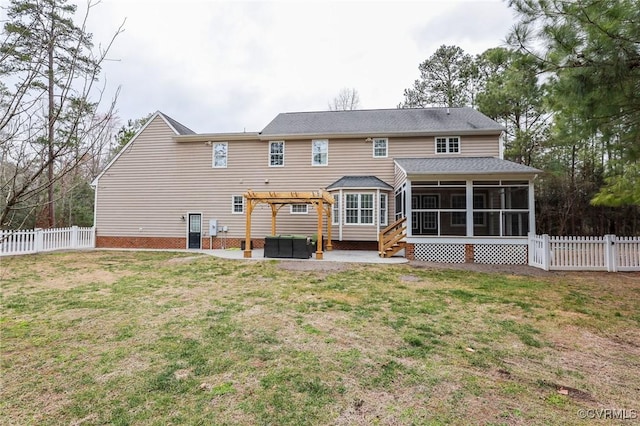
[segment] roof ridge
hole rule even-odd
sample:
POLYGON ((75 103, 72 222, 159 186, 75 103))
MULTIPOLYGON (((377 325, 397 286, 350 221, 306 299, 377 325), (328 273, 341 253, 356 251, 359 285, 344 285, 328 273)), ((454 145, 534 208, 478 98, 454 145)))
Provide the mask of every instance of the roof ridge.
POLYGON ((472 107, 465 106, 461 107, 432 107, 390 108, 375 108, 365 109, 343 110, 326 110, 304 111, 292 111, 282 112, 278 115, 287 114, 303 114, 326 113, 350 113, 357 112, 388 111, 425 110, 432 110, 445 109, 456 110, 469 109, 472 107))

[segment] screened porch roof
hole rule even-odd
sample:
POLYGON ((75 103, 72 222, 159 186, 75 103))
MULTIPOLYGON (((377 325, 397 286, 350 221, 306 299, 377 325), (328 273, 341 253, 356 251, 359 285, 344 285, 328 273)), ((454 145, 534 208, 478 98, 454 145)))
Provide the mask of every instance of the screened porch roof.
POLYGON ((510 175, 535 175, 543 172, 541 170, 521 164, 493 157, 460 157, 450 158, 400 158, 393 161, 408 175, 510 175))

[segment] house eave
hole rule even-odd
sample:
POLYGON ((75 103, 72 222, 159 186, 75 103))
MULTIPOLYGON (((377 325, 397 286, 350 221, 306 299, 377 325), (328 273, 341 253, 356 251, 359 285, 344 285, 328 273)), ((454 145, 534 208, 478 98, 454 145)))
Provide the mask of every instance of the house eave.
POLYGON ((538 173, 505 171, 475 171, 470 173, 450 172, 428 172, 422 173, 410 172, 406 173, 407 178, 412 181, 422 179, 440 179, 444 177, 449 178, 454 178, 462 180, 473 179, 479 177, 486 179, 499 179, 507 177, 512 178, 517 177, 529 180, 537 177, 538 173))
POLYGON ((176 135, 173 139, 176 143, 199 142, 203 142, 242 141, 255 141, 259 139, 259 133, 255 132, 242 132, 240 133, 209 133, 190 135, 176 135))

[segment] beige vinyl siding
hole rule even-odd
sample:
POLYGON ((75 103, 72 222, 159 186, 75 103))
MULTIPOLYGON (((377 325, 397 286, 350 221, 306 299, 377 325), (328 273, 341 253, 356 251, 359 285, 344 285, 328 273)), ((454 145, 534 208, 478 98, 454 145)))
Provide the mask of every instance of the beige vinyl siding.
POLYGON ((396 163, 395 167, 394 184, 393 183, 394 189, 398 188, 402 185, 407 181, 407 175, 405 171, 399 166, 396 163))
MULTIPOLYGON (((393 183, 393 161, 389 159, 372 159, 371 145, 363 140, 358 142, 332 139, 329 143, 329 163, 325 167, 311 167, 311 140, 287 140, 286 145, 284 167, 272 168, 265 164, 268 154, 268 141, 229 141, 228 169, 213 169, 209 171, 218 188, 213 200, 214 206, 220 200, 231 199, 232 194, 243 194, 248 188, 257 191, 311 191, 324 188, 345 175, 371 175, 375 169, 375 175, 387 183, 393 183)), ((317 223, 317 214, 314 206, 309 206, 309 213, 304 215, 289 214, 289 207, 283 207, 277 217, 277 233, 310 234, 316 233, 317 223)), ((260 237, 271 233, 271 211, 267 205, 262 204, 257 207, 252 216, 252 235, 260 237)), ((236 215, 231 224, 224 223, 232 228, 228 236, 244 236, 244 216, 236 215), (235 235, 234 230, 241 233, 235 235)), ((362 228, 353 233, 343 232, 343 239, 358 239, 362 232, 362 228)), ((338 225, 333 225, 332 230, 334 238, 338 238, 338 225)), ((375 239, 375 229, 367 234, 368 239, 375 239)), ((323 226, 326 231, 326 217, 323 226)), ((373 224, 368 228, 376 228, 373 224)))
POLYGON ((201 144, 188 147, 177 144, 172 139, 175 134, 167 125, 162 118, 157 116, 99 179, 98 187, 96 223, 98 235, 107 236, 181 237, 186 235, 186 224, 180 217, 188 212, 204 212, 212 191, 203 181, 204 174, 211 168, 211 148, 201 144))
POLYGON ((417 138, 389 138, 389 157, 402 158, 444 157, 457 157, 461 156, 472 157, 499 157, 499 135, 463 135, 451 134, 450 136, 459 136, 460 140, 460 153, 452 154, 436 154, 435 149, 435 136, 428 136, 417 138))
MULTIPOLYGON (((345 175, 374 175, 390 185, 396 180, 393 158, 435 156, 434 137, 412 138, 389 138, 389 154, 387 158, 372 158, 372 143, 363 139, 329 139, 328 166, 314 168, 311 164, 311 139, 286 140, 284 167, 269 167, 269 142, 256 140, 228 141, 227 168, 212 168, 213 147, 206 144, 206 138, 199 142, 174 142, 175 134, 160 117, 156 117, 100 178, 98 184, 96 225, 99 236, 185 237, 187 224, 180 219, 188 212, 201 212, 203 216, 203 231, 207 233, 209 220, 214 218, 218 220, 218 226, 229 226, 228 238, 242 238, 245 234, 245 214, 232 214, 232 195, 241 195, 249 189, 256 191, 310 191, 324 188, 345 175)), ((283 207, 277 217, 277 233, 315 234, 317 225, 317 215, 314 207, 309 205, 309 213, 305 215, 290 214, 288 207, 283 207)), ((461 136, 461 156, 498 156, 498 135, 490 137, 461 136)), ((271 233, 271 211, 267 205, 259 205, 252 216, 252 237, 259 238, 271 233)), ((374 225, 343 226, 343 240, 376 240, 378 223, 374 225)), ((389 222, 395 209, 393 191, 388 196, 389 222)), ((333 238, 338 239, 338 225, 332 225, 333 238)))

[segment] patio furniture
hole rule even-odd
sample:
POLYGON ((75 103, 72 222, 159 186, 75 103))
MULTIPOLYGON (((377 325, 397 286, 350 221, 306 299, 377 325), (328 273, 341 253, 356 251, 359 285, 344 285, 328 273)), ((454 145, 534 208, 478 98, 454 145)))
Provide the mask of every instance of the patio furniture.
POLYGON ((306 259, 310 258, 313 251, 310 238, 305 236, 285 235, 278 235, 276 236, 269 236, 265 237, 264 252, 264 257, 275 258, 293 258, 306 259))

